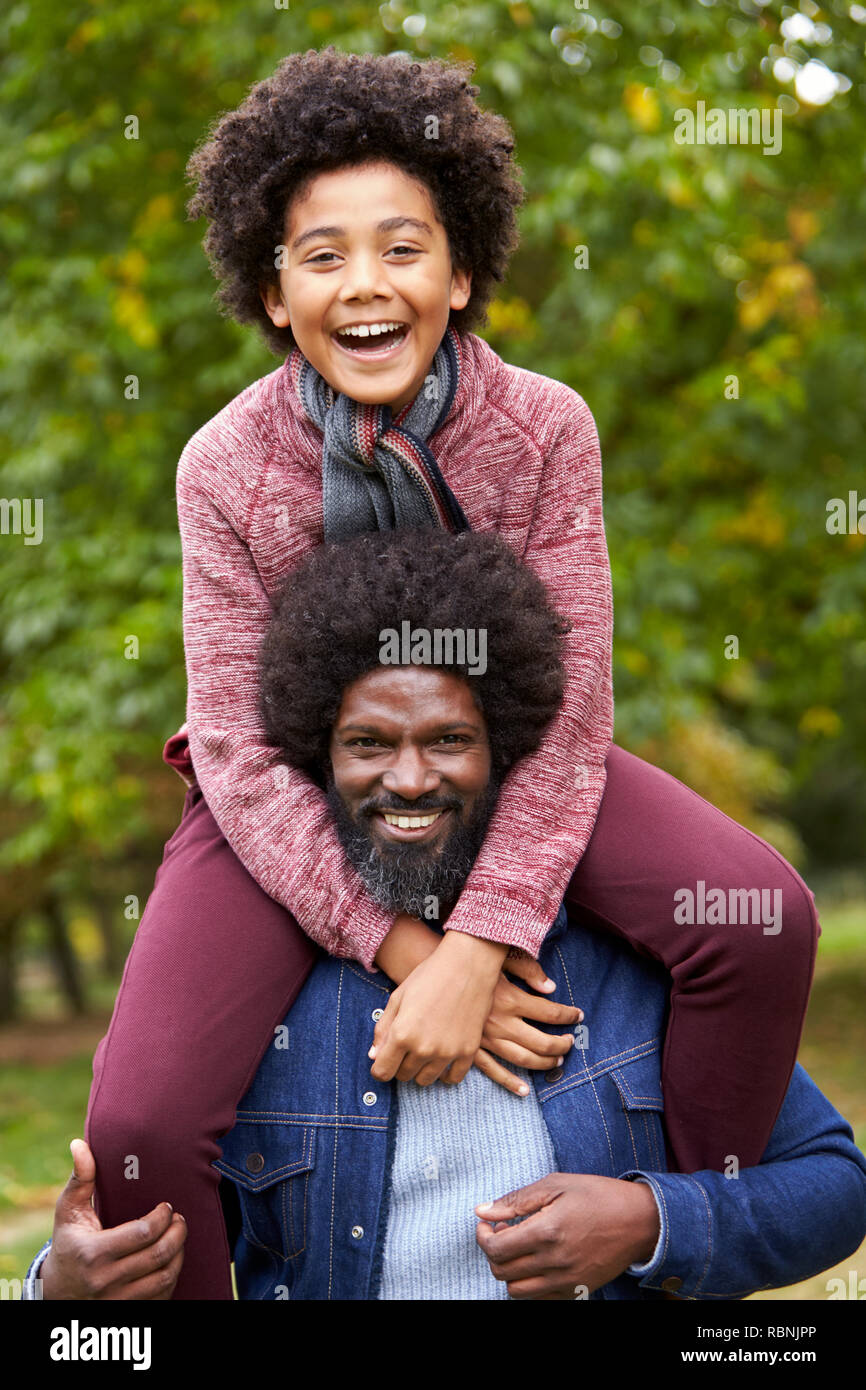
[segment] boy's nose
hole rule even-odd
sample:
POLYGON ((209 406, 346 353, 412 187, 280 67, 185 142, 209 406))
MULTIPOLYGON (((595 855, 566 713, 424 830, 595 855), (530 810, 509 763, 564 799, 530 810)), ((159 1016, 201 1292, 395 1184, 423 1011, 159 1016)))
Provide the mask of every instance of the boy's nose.
POLYGON ((364 254, 349 258, 344 268, 339 295, 340 302, 348 302, 354 300, 368 301, 378 297, 391 298, 391 291, 384 268, 378 255, 368 255, 364 254))

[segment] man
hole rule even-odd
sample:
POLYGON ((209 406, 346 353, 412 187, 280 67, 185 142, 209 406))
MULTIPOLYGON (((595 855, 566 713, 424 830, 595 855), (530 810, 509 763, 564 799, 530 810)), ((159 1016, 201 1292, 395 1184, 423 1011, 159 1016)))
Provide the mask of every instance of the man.
MULTIPOLYGON (((478 1064, 457 1084, 444 1084, 416 1070, 400 1045, 400 994, 385 973, 323 955, 276 1034, 222 1144, 225 1207, 234 1230, 237 1288, 241 1299, 303 1299, 688 1298, 729 1299, 806 1278, 851 1254, 866 1233, 866 1163, 847 1125, 798 1066, 760 1166, 688 1175, 668 1172, 659 1063, 671 982, 664 971, 615 938, 570 919, 563 905, 538 962, 554 983, 559 1005, 504 980, 484 1040, 484 1066, 508 1064, 524 1094, 509 1092, 478 1064), (557 1030, 582 1018, 568 1044, 557 1030)), ((433 949, 475 860, 505 770, 539 740, 561 697, 560 625, 539 582, 494 535, 397 532, 318 550, 294 572, 276 609, 262 659, 263 713, 273 742, 326 786, 344 848, 378 902, 416 917, 418 956, 433 949), (469 662, 469 635, 484 631, 487 661, 469 662), (411 655, 392 640, 408 621, 411 655)), ((58 1203, 54 1239, 42 1266, 45 1298, 170 1296, 183 1258, 183 1217, 159 1207, 142 1221, 103 1231, 89 1206, 94 1164, 79 1140, 75 1174, 58 1203)), ((544 978, 515 960, 514 969, 539 988, 544 978)))

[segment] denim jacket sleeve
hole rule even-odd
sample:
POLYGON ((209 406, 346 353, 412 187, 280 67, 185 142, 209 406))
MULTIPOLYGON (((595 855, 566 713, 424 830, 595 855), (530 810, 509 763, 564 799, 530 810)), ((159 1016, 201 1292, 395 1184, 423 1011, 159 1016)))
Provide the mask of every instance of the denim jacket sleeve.
POLYGON ((37 1283, 40 1273, 41 1267, 51 1248, 52 1242, 49 1238, 36 1255, 28 1268, 22 1288, 22 1300, 37 1300, 40 1296, 37 1283))
POLYGON ((688 1299, 736 1299, 760 1290, 787 1286, 818 1274, 856 1251, 866 1234, 866 1158, 854 1144, 852 1130, 798 1063, 761 1164, 730 1176, 707 1170, 691 1174, 627 1171, 619 1176, 651 1185, 662 1217, 659 1240, 651 1261, 629 1271, 648 1289, 674 1291, 688 1299))

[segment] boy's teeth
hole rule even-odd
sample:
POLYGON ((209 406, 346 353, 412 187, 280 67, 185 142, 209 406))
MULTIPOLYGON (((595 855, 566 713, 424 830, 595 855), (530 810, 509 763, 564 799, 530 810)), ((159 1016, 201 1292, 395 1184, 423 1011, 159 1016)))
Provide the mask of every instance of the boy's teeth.
POLYGON ((441 812, 437 812, 427 815, 400 815, 393 813, 383 813, 387 824, 402 828, 417 828, 429 826, 437 819, 441 812))
POLYGON ((346 335, 360 337, 377 336, 384 333, 398 330, 404 327, 402 323, 390 322, 384 322, 375 324, 351 326, 338 330, 339 336, 346 335))

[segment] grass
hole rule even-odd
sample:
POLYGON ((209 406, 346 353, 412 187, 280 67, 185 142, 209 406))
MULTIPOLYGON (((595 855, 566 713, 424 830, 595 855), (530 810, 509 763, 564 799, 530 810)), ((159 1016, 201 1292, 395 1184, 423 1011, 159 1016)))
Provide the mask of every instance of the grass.
MULTIPOLYGON (((71 1023, 58 1017, 56 1000, 48 1000, 49 1022, 17 1025, 0 1031, 0 1279, 22 1277, 34 1253, 51 1233, 54 1203, 71 1170, 69 1140, 82 1136, 95 1046, 108 1024, 107 1011, 71 1023)), ((814 985, 799 1058, 817 1084, 851 1124, 859 1147, 866 1150, 866 1009, 866 899, 821 908, 822 935, 814 985)), ((827 1280, 838 1275, 847 1283, 852 1269, 859 1279, 866 1277, 866 1242, 855 1255, 801 1285, 754 1295, 755 1299, 827 1299, 827 1280)), ((108 1003, 111 991, 105 989, 99 1003, 108 1003)))

